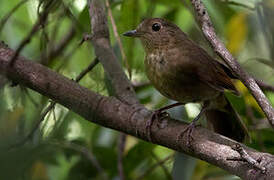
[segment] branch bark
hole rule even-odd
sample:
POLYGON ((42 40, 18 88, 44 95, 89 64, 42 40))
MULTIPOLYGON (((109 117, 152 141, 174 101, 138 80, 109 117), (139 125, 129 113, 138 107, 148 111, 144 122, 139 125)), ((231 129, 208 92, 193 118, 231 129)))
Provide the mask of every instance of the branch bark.
MULTIPOLYGON (((145 129, 146 121, 151 118, 151 112, 142 106, 137 104, 133 105, 128 105, 113 97, 106 97, 91 91, 81 86, 75 82, 51 70, 46 67, 18 56, 13 66, 9 66, 10 60, 15 52, 4 45, 0 42, 0 74, 4 75, 10 79, 34 90, 46 96, 63 105, 69 109, 77 113, 88 121, 126 133, 147 141, 148 139, 145 129)), ((239 176, 244 179, 274 179, 274 158, 271 154, 259 152, 243 145, 241 145, 250 156, 255 159, 261 159, 260 165, 266 168, 266 173, 262 175, 261 171, 255 169, 246 162, 238 161, 226 161, 232 157, 240 157, 238 152, 230 148, 238 143, 201 127, 197 127, 193 133, 193 140, 190 147, 186 146, 186 137, 182 138, 179 143, 177 138, 182 129, 186 128, 187 124, 178 121, 173 119, 165 119, 152 125, 151 134, 153 143, 168 147, 177 151, 185 153, 208 162, 226 170, 231 173, 239 176)))
POLYGON ((126 76, 124 72, 119 63, 118 59, 115 55, 113 49, 111 48, 109 36, 109 32, 105 10, 103 3, 103 1, 99 0, 89 0, 89 11, 91 20, 92 40, 93 45, 95 53, 98 58, 103 66, 105 70, 113 88, 116 97, 123 102, 131 105, 134 104, 140 104, 136 96, 134 89, 132 85, 126 76))
POLYGON ((215 52, 220 56, 235 74, 243 83, 249 90, 260 106, 265 114, 269 122, 274 129, 274 110, 270 103, 256 82, 250 75, 241 68, 238 62, 226 48, 225 46, 217 36, 207 11, 201 0, 191 0, 191 2, 195 11, 197 19, 205 37, 210 43, 215 52))
MULTIPOLYGON (((92 42, 94 46, 95 53, 98 58, 103 66, 106 72, 111 83, 112 88, 114 92, 114 95, 124 103, 131 105, 140 105, 135 93, 134 88, 125 74, 120 64, 119 63, 118 59, 115 55, 113 49, 110 44, 108 23, 107 20, 104 4, 102 0, 93 0, 89 2, 89 9, 91 24, 92 38, 92 42)), ((120 179, 123 180, 125 179, 123 164, 123 153, 126 139, 126 135, 122 133, 120 137, 120 141, 123 141, 119 144, 118 159, 118 168, 120 179)), ((115 35, 119 44, 122 56, 125 61, 130 77, 131 77, 131 72, 128 63, 125 59, 125 55, 123 52, 123 48, 117 32, 116 26, 113 19, 110 8, 109 11, 115 35)), ((109 5, 108 1, 105 1, 107 5, 109 5)))
POLYGON ((263 80, 256 79, 257 84, 261 87, 261 89, 265 90, 266 91, 270 91, 274 92, 274 86, 273 86, 262 81, 263 80))

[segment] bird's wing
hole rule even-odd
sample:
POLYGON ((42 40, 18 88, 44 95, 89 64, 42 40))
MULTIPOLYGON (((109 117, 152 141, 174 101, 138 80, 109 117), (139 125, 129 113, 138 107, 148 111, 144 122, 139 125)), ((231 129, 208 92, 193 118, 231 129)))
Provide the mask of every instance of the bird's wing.
MULTIPOLYGON (((186 61, 185 59, 180 63, 188 64, 189 64, 188 67, 193 67, 189 69, 189 74, 190 73, 193 73, 194 70, 197 78, 198 79, 202 82, 219 91, 223 91, 226 89, 231 91, 235 94, 238 95, 239 93, 233 84, 231 80, 231 78, 235 78, 235 77, 231 71, 225 66, 212 58, 206 51, 193 42, 189 40, 187 45, 186 43, 184 47, 182 47, 181 52, 184 55, 182 56, 187 57, 186 61)), ((181 65, 184 66, 183 64, 181 65)))
MULTIPOLYGON (((206 61, 209 61, 211 63, 208 63, 210 67, 208 68, 200 68, 198 71, 199 77, 201 81, 205 82, 210 86, 218 90, 220 90, 219 89, 223 91, 225 89, 232 91, 234 94, 239 95, 239 93, 233 84, 230 77, 229 76, 222 65, 217 61, 210 57, 210 59, 208 58, 204 58, 207 59, 206 61), (205 76, 202 74, 207 73, 204 71, 210 71, 209 76, 205 76)), ((230 70, 229 72, 231 73, 230 70)), ((205 61, 204 59, 203 60, 205 61)))

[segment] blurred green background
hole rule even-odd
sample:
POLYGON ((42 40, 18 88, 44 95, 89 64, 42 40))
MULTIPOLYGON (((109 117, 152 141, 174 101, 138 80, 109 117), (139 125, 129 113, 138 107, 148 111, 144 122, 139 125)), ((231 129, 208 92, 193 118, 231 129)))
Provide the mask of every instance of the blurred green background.
MULTIPOLYGON (((42 113, 51 101, 37 93, 19 85, 13 87, 11 82, 0 76, 0 180, 96 180, 107 179, 116 180, 120 179, 117 165, 120 134, 116 131, 98 126, 87 121, 60 105, 56 105, 54 109, 50 111, 31 137, 27 138, 27 142, 21 143, 32 130, 41 117, 42 113)), ((52 2, 47 22, 31 39, 31 41, 20 53, 27 58, 47 66, 65 76, 74 79, 95 58, 92 45, 87 42, 79 46, 84 33, 90 33, 90 20, 86 0, 0 0, 0 39, 15 50, 29 32, 47 3, 52 2)), ((254 76, 274 86, 274 20, 274 0, 204 0, 218 35, 245 69, 254 76)), ((122 37, 121 33, 135 28, 145 17, 160 17, 165 18, 175 23, 195 41, 208 50, 210 54, 216 58, 202 34, 194 19, 190 1, 172 0, 109 0, 110 8, 126 57, 124 61, 109 18, 109 26, 113 48, 127 74, 131 74, 131 80, 136 87, 138 98, 148 109, 155 109, 163 106, 171 102, 159 94, 154 88, 150 86, 144 72, 143 60, 144 52, 138 40, 122 37)), ((156 179, 199 180, 238 179, 237 177, 203 161, 181 154, 175 154, 172 150, 145 142, 127 135, 123 155, 124 174, 126 179, 156 179)), ((247 145, 261 151, 274 153, 274 134, 256 102, 241 83, 236 81, 235 84, 241 93, 242 97, 236 97, 228 93, 227 95, 247 125, 253 140, 247 145)), ((81 85, 101 94, 108 95, 109 91, 102 66, 98 64, 93 70, 80 81, 81 85)), ((188 104, 185 109, 181 107, 170 110, 171 116, 189 121, 195 117, 199 111, 200 106, 196 104, 188 104)), ((266 92, 267 97, 274 103, 274 93, 266 92)))

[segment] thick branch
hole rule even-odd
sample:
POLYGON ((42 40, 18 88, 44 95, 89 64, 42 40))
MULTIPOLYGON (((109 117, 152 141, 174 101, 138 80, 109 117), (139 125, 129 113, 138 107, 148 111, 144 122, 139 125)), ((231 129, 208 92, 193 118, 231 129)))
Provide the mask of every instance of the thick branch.
POLYGON ((256 100, 262 109, 270 123, 273 128, 274 128, 274 110, 270 103, 256 82, 250 75, 241 68, 238 62, 226 48, 225 46, 217 36, 209 16, 205 7, 202 2, 202 0, 191 0, 191 2, 195 10, 196 15, 197 19, 198 20, 204 35, 206 38, 210 43, 214 50, 225 62, 237 76, 244 84, 249 90, 256 100))
MULTIPOLYGON (((77 113, 87 120, 103 126, 111 128, 140 138, 146 140, 148 139, 145 129, 145 123, 151 116, 151 112, 140 105, 131 106, 125 104, 113 97, 105 97, 88 90, 75 82, 41 65, 21 57, 18 57, 12 67, 9 66, 9 60, 14 55, 14 51, 8 48, 4 45, 0 43, 0 73, 6 76, 10 79, 30 88, 46 96, 63 105, 69 109, 77 113)), ((236 143, 229 139, 203 128, 197 127, 192 134, 194 139, 191 143, 190 148, 186 146, 186 139, 183 137, 179 143, 177 138, 181 131, 188 126, 186 124, 172 119, 164 120, 157 125, 157 121, 153 124, 151 134, 154 143, 165 146, 178 151, 183 152, 213 164, 245 179, 274 179, 274 157, 270 154, 258 152, 243 145, 241 145, 249 155, 255 159, 262 159, 260 165, 266 168, 266 173, 262 174, 259 170, 255 170, 245 162, 237 161, 226 161, 230 158, 239 156, 238 152, 230 147, 236 143)))
POLYGON ((129 81, 120 65, 118 60, 114 53, 113 49, 111 47, 109 37, 109 33, 106 14, 104 8, 103 1, 99 0, 90 0, 90 6, 89 10, 91 19, 92 41, 94 47, 95 53, 98 58, 103 66, 107 74, 113 88, 116 97, 125 103, 130 104, 137 104, 139 103, 136 96, 134 89, 129 81))

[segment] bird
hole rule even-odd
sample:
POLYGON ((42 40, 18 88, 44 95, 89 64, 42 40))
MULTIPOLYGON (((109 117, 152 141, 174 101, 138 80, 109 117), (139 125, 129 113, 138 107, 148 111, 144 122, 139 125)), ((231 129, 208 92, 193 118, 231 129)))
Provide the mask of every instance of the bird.
MULTIPOLYGON (((152 85, 164 96, 177 102, 177 103, 160 109, 154 113, 154 117, 159 118, 163 111, 174 106, 181 105, 192 102, 197 102, 202 104, 202 108, 200 112, 181 134, 187 133, 187 144, 191 143, 193 129, 194 129, 199 118, 204 114, 207 120, 208 125, 216 132, 233 139, 239 142, 243 142, 248 135, 247 129, 240 117, 224 94, 225 91, 229 91, 235 95, 240 95, 233 83, 231 79, 238 79, 227 66, 211 57, 205 50, 187 36, 176 24, 161 18, 147 18, 140 23, 135 30, 131 30, 122 34, 125 36, 139 38, 143 46, 146 55, 144 60, 145 72, 152 85)), ((149 129, 152 124, 153 119, 146 124, 149 129)))

